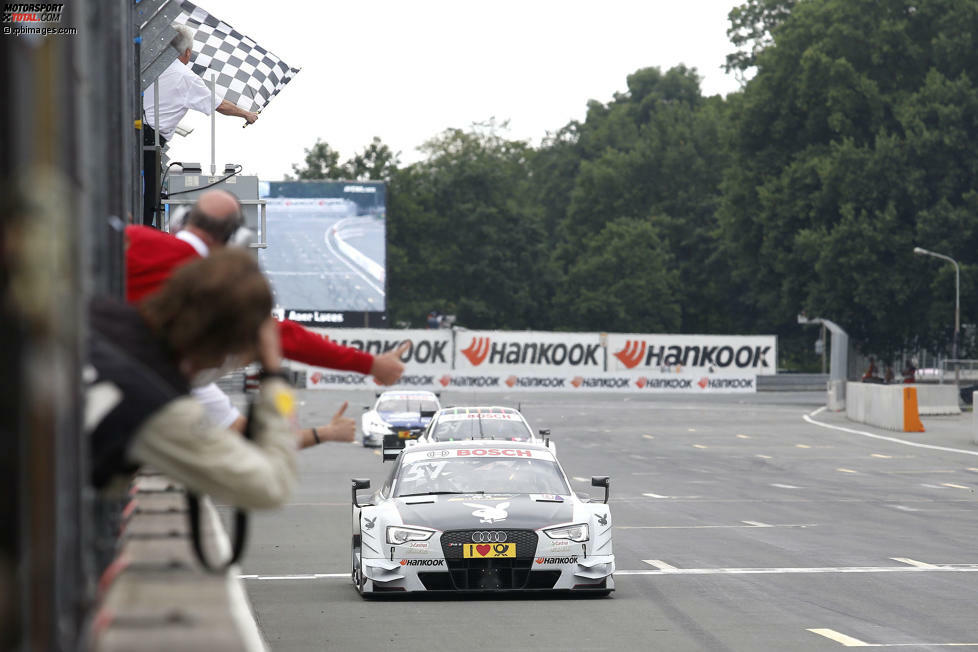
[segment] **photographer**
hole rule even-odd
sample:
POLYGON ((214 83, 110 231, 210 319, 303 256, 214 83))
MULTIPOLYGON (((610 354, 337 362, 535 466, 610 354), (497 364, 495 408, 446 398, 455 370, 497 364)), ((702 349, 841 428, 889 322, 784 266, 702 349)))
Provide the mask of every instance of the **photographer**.
POLYGON ((127 476, 146 463, 193 490, 243 508, 271 508, 286 502, 296 482, 295 435, 291 426, 294 398, 280 375, 281 353, 276 324, 270 316, 273 295, 254 258, 244 251, 226 250, 180 267, 156 294, 136 307, 108 299, 95 299, 90 312, 90 363, 95 372, 87 391, 86 420, 91 430, 93 485, 105 490, 117 476, 127 476), (231 430, 210 425, 200 404, 188 395, 196 374, 219 365, 228 355, 260 360, 263 368, 262 386, 253 408, 253 440, 248 440, 231 430))

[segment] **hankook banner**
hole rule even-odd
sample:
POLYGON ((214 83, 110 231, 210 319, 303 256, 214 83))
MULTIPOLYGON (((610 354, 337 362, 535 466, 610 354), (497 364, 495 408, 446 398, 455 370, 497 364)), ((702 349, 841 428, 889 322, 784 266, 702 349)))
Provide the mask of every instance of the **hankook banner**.
MULTIPOLYGON (((776 336, 720 336, 574 333, 444 330, 344 329, 315 329, 339 343, 379 355, 396 348, 403 341, 410 341, 410 348, 402 357, 407 369, 395 388, 408 389, 487 391, 532 391, 678 393, 755 393, 757 375, 775 374, 777 365, 776 336)), ((350 388, 379 389, 374 380, 356 373, 293 365, 307 370, 307 388, 350 388)))
POLYGON ((701 373, 712 375, 774 375, 777 368, 777 336, 658 335, 614 333, 607 336, 608 372, 612 373, 622 371, 701 373))

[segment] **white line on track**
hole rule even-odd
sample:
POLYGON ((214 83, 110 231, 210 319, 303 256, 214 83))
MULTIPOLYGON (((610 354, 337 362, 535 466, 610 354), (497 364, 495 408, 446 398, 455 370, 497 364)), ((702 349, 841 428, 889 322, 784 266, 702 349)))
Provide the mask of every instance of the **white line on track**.
POLYGON ((742 523, 756 527, 774 527, 771 525, 756 521, 744 520, 742 523))
MULTIPOLYGON (((665 568, 615 571, 615 575, 626 576, 693 575, 734 575, 757 574, 783 575, 792 574, 824 574, 885 573, 978 572, 978 564, 949 564, 949 565, 860 567, 819 567, 805 568, 793 567, 751 568, 665 568)), ((249 574, 239 575, 239 579, 262 581, 300 581, 334 579, 350 579, 350 572, 343 573, 322 573, 287 575, 271 575, 249 574)), ((667 565, 659 560, 642 560, 648 563, 655 562, 667 565)))
POLYGON ((794 485, 778 483, 772 483, 770 486, 778 488, 789 489, 799 489, 800 487, 794 485))
POLYGON ((867 643, 831 629, 821 628, 811 628, 807 630, 813 633, 827 638, 847 647, 864 646, 868 645, 867 643))
POLYGON ((978 451, 974 451, 928 444, 904 440, 898 438, 886 436, 824 423, 816 420, 812 418, 827 408, 822 407, 812 412, 802 416, 803 420, 813 425, 881 440, 919 448, 923 448, 927 449, 978 456, 978 451))
POLYGON ((926 568, 933 568, 935 565, 907 558, 891 558, 892 560, 910 565, 911 566, 926 568))
POLYGON ((669 498, 669 496, 661 495, 654 493, 643 493, 642 495, 648 497, 662 499, 669 498))
MULTIPOLYGON (((673 525, 651 526, 615 526, 615 529, 631 530, 644 529, 719 529, 742 528, 754 528, 762 526, 756 525, 745 521, 741 524, 719 525, 673 525)), ((809 523, 811 524, 773 524, 764 525, 762 527, 780 528, 800 528, 815 527, 819 524, 809 523)))
POLYGON ((796 567, 768 568, 678 568, 674 570, 621 570, 615 571, 615 575, 731 575, 754 574, 827 574, 870 573, 895 573, 906 572, 915 573, 938 572, 978 572, 978 564, 963 564, 959 565, 934 565, 930 567, 906 566, 858 567, 812 567, 808 568, 796 567))
POLYGON ((584 482, 588 482, 588 478, 574 476, 573 478, 575 481, 584 482))
POLYGON ((978 643, 868 643, 832 629, 824 628, 809 628, 808 631, 824 637, 836 642, 845 647, 928 647, 977 647, 978 643))
POLYGON ((676 567, 669 564, 661 560, 648 559, 646 560, 642 560, 643 562, 652 566, 660 570, 676 570, 676 567))

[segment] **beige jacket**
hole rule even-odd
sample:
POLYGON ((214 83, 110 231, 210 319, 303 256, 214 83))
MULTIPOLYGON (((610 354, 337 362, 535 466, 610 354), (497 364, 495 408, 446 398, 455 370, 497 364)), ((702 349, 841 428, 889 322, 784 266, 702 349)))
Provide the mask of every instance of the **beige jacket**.
POLYGON ((282 380, 272 377, 263 381, 252 412, 254 440, 248 440, 235 431, 211 425, 201 405, 190 396, 184 396, 169 403, 150 417, 137 432, 130 445, 128 455, 134 462, 151 466, 195 492, 209 495, 218 501, 244 508, 271 508, 281 506, 291 495, 297 481, 296 440, 289 419, 292 415, 294 402, 290 389, 282 380))

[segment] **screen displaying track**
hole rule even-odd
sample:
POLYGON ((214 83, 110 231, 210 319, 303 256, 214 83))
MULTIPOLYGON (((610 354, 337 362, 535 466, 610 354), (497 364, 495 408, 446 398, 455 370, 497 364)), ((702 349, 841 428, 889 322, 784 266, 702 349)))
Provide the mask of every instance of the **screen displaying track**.
POLYGON ((273 287, 277 308, 288 310, 312 310, 330 312, 385 312, 386 266, 385 200, 383 183, 317 181, 312 182, 271 182, 266 189, 268 248, 260 251, 260 261, 273 287))

